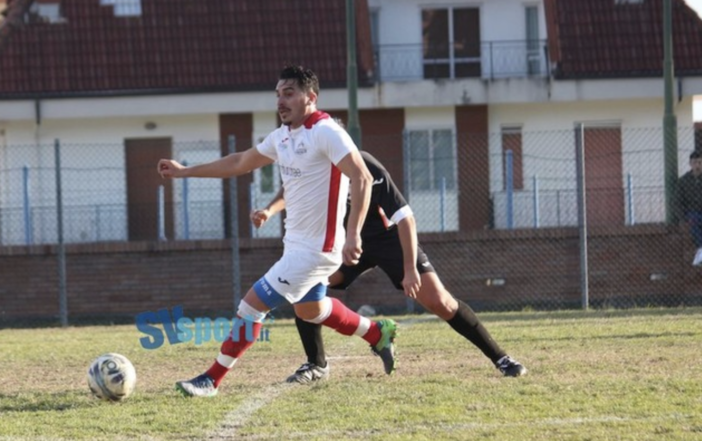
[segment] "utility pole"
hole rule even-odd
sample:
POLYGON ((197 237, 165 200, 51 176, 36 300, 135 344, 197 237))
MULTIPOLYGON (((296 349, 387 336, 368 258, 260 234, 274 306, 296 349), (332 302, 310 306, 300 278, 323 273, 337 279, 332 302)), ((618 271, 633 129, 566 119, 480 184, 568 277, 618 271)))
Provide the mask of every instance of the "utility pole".
POLYGON ((360 150, 361 146, 361 130, 359 121, 358 110, 357 91, 358 87, 357 80, 358 71, 356 57, 356 32, 355 7, 354 0, 346 0, 346 7, 347 49, 347 78, 348 100, 348 112, 347 131, 360 150))
POLYGON ((663 65, 664 75, 664 95, 665 107, 663 121, 665 198, 666 204, 666 221, 669 225, 674 222, 674 200, 678 177, 677 138, 677 119, 673 107, 674 96, 673 95, 674 75, 672 25, 672 0, 663 0, 663 31, 664 61, 663 65))

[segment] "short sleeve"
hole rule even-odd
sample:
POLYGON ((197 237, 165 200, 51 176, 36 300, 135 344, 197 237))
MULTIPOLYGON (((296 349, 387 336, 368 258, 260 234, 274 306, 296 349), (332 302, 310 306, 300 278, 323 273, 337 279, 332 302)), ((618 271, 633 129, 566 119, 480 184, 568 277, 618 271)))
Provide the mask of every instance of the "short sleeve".
POLYGON ((336 165, 345 157, 350 153, 358 150, 355 144, 346 131, 334 122, 328 122, 319 127, 316 135, 316 140, 322 152, 336 165))
POLYGON ((403 219, 413 214, 410 207, 392 179, 388 171, 371 155, 366 152, 361 152, 362 156, 367 166, 373 177, 373 192, 374 200, 382 209, 385 214, 389 216, 391 221, 396 224, 403 219))
POLYGON ((278 159, 276 146, 274 140, 275 139, 274 135, 275 131, 267 135, 262 142, 257 145, 256 148, 261 154, 274 160, 274 161, 278 159))

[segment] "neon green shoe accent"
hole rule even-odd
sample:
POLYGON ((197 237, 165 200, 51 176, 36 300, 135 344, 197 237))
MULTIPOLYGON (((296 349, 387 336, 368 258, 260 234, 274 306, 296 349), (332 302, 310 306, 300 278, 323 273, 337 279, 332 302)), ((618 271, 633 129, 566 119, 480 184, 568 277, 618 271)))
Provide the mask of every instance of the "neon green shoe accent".
POLYGON ((394 371, 396 366, 396 362, 394 344, 394 340, 397 334, 397 325, 395 321, 391 319, 382 319, 376 323, 380 327, 381 337, 379 341, 376 345, 371 347, 372 351, 382 359, 386 374, 391 375, 394 371))

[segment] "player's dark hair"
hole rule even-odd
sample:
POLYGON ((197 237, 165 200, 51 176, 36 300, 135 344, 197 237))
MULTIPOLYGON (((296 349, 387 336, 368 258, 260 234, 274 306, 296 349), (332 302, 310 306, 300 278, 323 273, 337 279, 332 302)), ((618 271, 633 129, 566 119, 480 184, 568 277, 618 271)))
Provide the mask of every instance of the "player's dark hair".
POLYGON ((319 93, 319 81, 315 73, 311 69, 298 65, 287 65, 282 70, 279 77, 280 80, 295 80, 295 82, 300 89, 306 92, 312 91, 318 95, 319 93))
POLYGON ((695 150, 690 154, 689 159, 693 159, 702 158, 702 151, 698 150, 695 150))

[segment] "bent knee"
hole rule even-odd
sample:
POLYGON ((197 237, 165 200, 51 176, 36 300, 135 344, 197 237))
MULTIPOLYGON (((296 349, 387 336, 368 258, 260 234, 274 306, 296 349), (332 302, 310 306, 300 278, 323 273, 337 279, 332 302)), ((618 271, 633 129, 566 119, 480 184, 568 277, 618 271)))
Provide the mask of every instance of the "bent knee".
POLYGON ((455 313, 458 307, 458 303, 452 295, 443 289, 442 291, 432 293, 418 298, 419 303, 430 312, 446 320, 450 319, 455 313))
POLYGON ((298 303, 294 305, 294 310, 297 317, 305 321, 313 323, 321 323, 327 318, 328 318, 331 312, 331 301, 326 297, 317 302, 312 302, 298 303))

